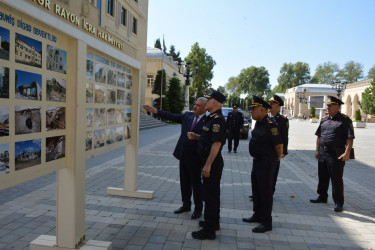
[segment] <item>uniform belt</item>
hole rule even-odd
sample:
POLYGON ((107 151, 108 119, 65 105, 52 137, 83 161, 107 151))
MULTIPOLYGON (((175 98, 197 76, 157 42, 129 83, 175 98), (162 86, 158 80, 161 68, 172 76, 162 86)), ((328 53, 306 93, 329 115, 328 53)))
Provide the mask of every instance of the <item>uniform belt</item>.
POLYGON ((336 150, 341 150, 345 148, 341 147, 343 148, 339 147, 331 147, 323 146, 323 151, 326 152, 336 152, 336 150))
POLYGON ((255 160, 259 160, 270 159, 275 158, 277 157, 269 156, 263 156, 259 157, 254 157, 255 160))

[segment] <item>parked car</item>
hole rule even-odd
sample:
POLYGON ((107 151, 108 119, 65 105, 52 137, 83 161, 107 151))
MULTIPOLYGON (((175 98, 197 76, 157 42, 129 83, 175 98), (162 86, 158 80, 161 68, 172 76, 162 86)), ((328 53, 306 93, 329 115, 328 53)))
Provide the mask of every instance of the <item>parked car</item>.
MULTIPOLYGON (((251 125, 252 119, 248 119, 244 117, 244 126, 242 134, 241 132, 241 137, 245 139, 249 138, 248 137, 248 134, 251 127, 251 125)), ((226 120, 227 120, 228 113, 233 111, 233 108, 227 107, 222 107, 222 112, 225 119, 226 120)), ((243 113, 241 109, 238 109, 238 112, 242 112, 243 113)))

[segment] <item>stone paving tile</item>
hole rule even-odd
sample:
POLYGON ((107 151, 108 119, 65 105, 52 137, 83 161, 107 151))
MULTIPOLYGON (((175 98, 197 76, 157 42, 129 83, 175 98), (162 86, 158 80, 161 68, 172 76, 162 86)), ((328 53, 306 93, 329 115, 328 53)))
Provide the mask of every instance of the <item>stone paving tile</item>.
MULTIPOLYGON (((140 190, 154 190, 154 198, 149 200, 105 195, 108 186, 122 187, 123 174, 124 149, 118 149, 101 156, 86 161, 86 239, 112 241, 114 249, 263 249, 375 249, 375 183, 373 179, 375 172, 375 156, 368 157, 363 149, 369 150, 375 146, 375 124, 371 125, 365 130, 356 130, 355 145, 358 160, 347 162, 344 175, 345 195, 344 213, 334 213, 332 200, 330 197, 327 204, 310 204, 309 199, 316 197, 317 177, 317 163, 314 157, 315 138, 314 133, 317 126, 309 123, 292 120, 290 124, 290 142, 289 155, 282 160, 274 201, 273 214, 273 230, 264 234, 254 234, 250 231, 256 224, 243 223, 241 219, 252 215, 252 202, 248 197, 251 192, 250 176, 252 160, 248 153, 248 140, 241 140, 237 154, 228 154, 225 146, 222 153, 225 163, 221 186, 221 230, 217 232, 217 239, 212 241, 201 241, 192 239, 191 232, 199 229, 197 220, 190 220, 191 212, 177 215, 172 212, 181 206, 179 183, 178 162, 172 155, 180 130, 179 125, 172 125, 140 132, 137 184, 140 190)), ((28 249, 28 243, 42 234, 55 235, 56 217, 56 175, 53 173, 0 192, 0 249, 28 249)))

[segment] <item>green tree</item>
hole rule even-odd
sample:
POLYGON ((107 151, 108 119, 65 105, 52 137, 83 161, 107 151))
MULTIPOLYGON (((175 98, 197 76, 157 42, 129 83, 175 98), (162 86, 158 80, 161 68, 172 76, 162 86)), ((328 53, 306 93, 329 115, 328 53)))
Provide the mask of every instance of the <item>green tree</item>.
POLYGON ((237 78, 242 93, 246 93, 250 95, 253 95, 264 96, 262 95, 268 93, 270 89, 269 78, 269 74, 265 67, 262 66, 260 67, 251 66, 251 67, 243 69, 241 71, 237 78))
POLYGON ((160 48, 158 49, 162 50, 160 39, 159 37, 158 39, 156 39, 154 46, 154 48, 160 48))
POLYGON ((349 83, 357 82, 358 80, 363 78, 363 65, 359 63, 357 63, 353 61, 350 61, 345 64, 344 68, 340 71, 339 75, 341 79, 348 82, 349 83))
POLYGON ((233 105, 233 104, 237 104, 241 107, 239 108, 242 108, 241 104, 241 100, 240 96, 232 95, 231 94, 228 98, 227 102, 227 106, 230 107, 234 106, 233 105))
POLYGON ((197 42, 192 46, 192 48, 188 55, 184 61, 186 62, 190 62, 192 66, 190 71, 195 74, 193 82, 193 86, 195 90, 197 96, 203 96, 203 94, 208 93, 211 87, 211 81, 213 77, 213 69, 216 63, 212 57, 208 55, 205 48, 201 48, 197 42), (198 63, 198 70, 196 70, 194 66, 198 63))
POLYGON ((154 85, 152 92, 153 94, 157 94, 157 95, 161 96, 161 90, 163 95, 166 93, 166 73, 164 69, 162 70, 158 70, 155 78, 154 85))
POLYGON ((298 62, 294 64, 292 63, 284 63, 280 70, 280 74, 278 78, 278 85, 273 88, 272 93, 282 93, 286 91, 287 89, 307 83, 311 81, 310 70, 308 63, 298 62))
POLYGON ((313 118, 317 117, 316 116, 316 110, 314 106, 311 106, 310 112, 310 116, 313 118))
POLYGON ((365 90, 362 94, 362 101, 358 103, 360 107, 365 114, 368 114, 375 115, 375 80, 371 82, 371 86, 365 89, 365 90))
POLYGON ((241 93, 242 92, 240 87, 239 85, 238 78, 233 76, 229 78, 225 86, 228 92, 231 94, 239 96, 241 93))
POLYGON ((358 108, 355 112, 355 121, 357 122, 361 122, 362 120, 360 108, 359 110, 358 108))
POLYGON ((175 76, 169 80, 169 87, 166 96, 168 100, 169 104, 169 111, 173 113, 177 114, 181 113, 184 107, 184 100, 182 94, 180 82, 179 78, 175 76))
POLYGON ((309 83, 311 79, 310 72, 310 68, 308 63, 301 62, 297 62, 294 66, 294 77, 292 81, 293 87, 308 83, 309 83))
POLYGON ((367 77, 369 79, 375 80, 375 64, 373 67, 369 69, 367 77))
POLYGON ((173 45, 171 45, 170 48, 169 53, 167 53, 168 56, 172 56, 173 60, 173 61, 177 61, 181 63, 182 61, 181 57, 180 56, 180 51, 176 52, 175 46, 173 45))
POLYGON ((339 67, 337 63, 327 62, 326 63, 320 64, 316 67, 315 73, 311 82, 315 83, 326 84, 331 84, 331 83, 339 80, 338 74, 340 73, 339 67))
POLYGON ((228 96, 228 94, 225 87, 223 86, 219 86, 217 89, 217 91, 221 92, 223 95, 228 96))

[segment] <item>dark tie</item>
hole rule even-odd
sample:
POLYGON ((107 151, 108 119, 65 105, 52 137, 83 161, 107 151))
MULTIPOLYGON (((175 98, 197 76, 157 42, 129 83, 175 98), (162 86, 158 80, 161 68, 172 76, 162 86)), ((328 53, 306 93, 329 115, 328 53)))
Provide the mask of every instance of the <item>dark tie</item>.
POLYGON ((193 123, 192 123, 190 131, 192 131, 195 126, 197 123, 199 116, 195 116, 193 123))

